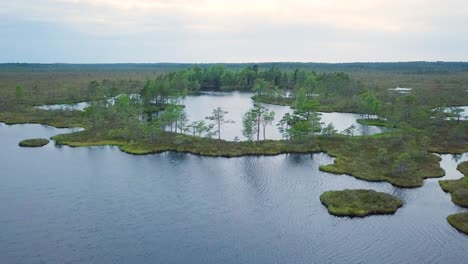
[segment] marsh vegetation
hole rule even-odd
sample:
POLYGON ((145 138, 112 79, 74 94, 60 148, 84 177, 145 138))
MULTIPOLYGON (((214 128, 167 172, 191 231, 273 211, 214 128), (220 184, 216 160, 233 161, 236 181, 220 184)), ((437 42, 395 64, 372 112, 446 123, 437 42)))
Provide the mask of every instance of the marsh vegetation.
POLYGON ((330 214, 338 216, 362 217, 371 215, 382 214, 394 214, 404 203, 402 200, 389 194, 373 191, 375 190, 344 190, 342 191, 328 191, 322 194, 320 197, 321 202, 326 206, 330 214))
MULTIPOLYGON (((18 85, 14 89, 16 94, 0 112, 0 120, 9 123, 40 123, 63 127, 85 127, 85 131, 53 137, 58 143, 79 146, 114 144, 129 153, 140 154, 170 151, 186 152, 214 156, 268 155, 292 152, 308 153, 322 151, 337 157, 334 164, 320 167, 325 171, 340 174, 349 174, 361 179, 376 181, 386 181, 401 187, 421 187, 424 178, 444 176, 436 157, 429 152, 448 153, 462 153, 468 150, 468 123, 461 118, 459 108, 453 107, 446 113, 448 99, 427 100, 415 87, 409 94, 394 93, 383 88, 354 79, 352 75, 342 72, 317 72, 302 68, 291 69, 281 65, 268 68, 257 65, 249 65, 233 68, 223 65, 182 67, 177 71, 161 71, 144 81, 92 80, 82 92, 82 97, 90 100, 84 111, 68 110, 45 110, 32 107, 42 101, 39 95, 34 102, 28 88, 18 85), (186 109, 187 97, 206 90, 219 91, 248 91, 254 93, 253 100, 275 102, 291 106, 292 110, 276 112, 264 104, 254 103, 251 108, 233 118, 223 105, 214 106, 203 115, 198 114, 198 119, 189 119, 195 106, 186 109), (355 124, 338 129, 334 122, 324 123, 325 112, 337 110, 359 113, 361 117, 358 122, 368 125, 385 127, 385 132, 373 135, 366 133, 364 129, 359 130, 355 124), (239 129, 239 134, 230 134, 234 122, 239 129), (447 120, 447 114, 458 116, 453 120, 447 120), (269 137, 274 134, 280 136, 273 141, 269 137), (230 138, 225 137, 223 133, 228 133, 230 138)), ((67 97, 62 101, 72 101, 77 98, 67 97)))
POLYGON ((18 145, 21 147, 41 147, 46 145, 50 142, 49 141, 48 139, 40 138, 35 138, 33 139, 26 139, 19 142, 18 145))
MULTIPOLYGON (((468 104, 466 73, 458 64, 448 64, 444 67, 456 67, 450 72, 451 84, 446 86, 441 85, 440 64, 424 73, 416 72, 411 67, 402 69, 408 72, 374 70, 367 72, 344 67, 343 71, 313 70, 306 65, 295 67, 290 64, 256 64, 252 65, 180 65, 139 70, 127 65, 100 71, 67 69, 60 71, 40 68, 37 72, 28 73, 28 68, 15 65, 3 72, 0 87, 2 102, 0 109, 0 120, 8 124, 37 123, 63 127, 83 127, 82 131, 52 137, 58 145, 81 146, 115 145, 125 152, 133 154, 159 153, 168 151, 190 153, 207 156, 235 157, 251 155, 276 155, 284 153, 309 153, 325 152, 334 157, 333 164, 321 164, 320 170, 336 174, 345 174, 368 181, 385 181, 399 187, 409 188, 420 187, 426 178, 441 177, 444 173, 439 164, 440 158, 432 153, 464 153, 468 151, 468 123, 462 105, 468 104), (249 105, 240 111, 235 107, 228 109, 217 96, 227 91, 247 92, 249 105), (332 117, 348 113, 358 116, 346 127, 332 117), (81 109, 67 109, 63 107, 40 107, 46 104, 66 104, 80 102, 81 109), (211 108, 194 114, 194 110, 207 103, 195 98, 210 97, 211 108), (15 82, 16 76, 27 73, 37 82, 15 82), (403 94, 391 87, 412 87, 403 94), (380 133, 368 133, 365 129, 380 127, 380 133), (425 86, 417 85, 419 80, 424 80, 425 86), (426 96, 437 91, 437 96, 426 96), (82 75, 86 71, 95 72, 82 75)), ((464 204, 466 188, 464 179, 440 182, 442 187, 454 195, 454 203, 464 204)), ((379 201, 381 195, 365 192, 366 197, 379 201)), ((361 209, 353 213, 357 215, 378 212, 361 209)))
POLYGON ((439 181, 440 186, 445 192, 449 192, 452 198, 452 202, 460 206, 468 208, 468 163, 466 161, 459 164, 457 168, 465 176, 457 180, 447 180, 439 181))
POLYGON ((465 213, 460 213, 448 216, 447 219, 448 222, 455 228, 461 232, 462 232, 468 235, 468 212, 463 212, 465 213))

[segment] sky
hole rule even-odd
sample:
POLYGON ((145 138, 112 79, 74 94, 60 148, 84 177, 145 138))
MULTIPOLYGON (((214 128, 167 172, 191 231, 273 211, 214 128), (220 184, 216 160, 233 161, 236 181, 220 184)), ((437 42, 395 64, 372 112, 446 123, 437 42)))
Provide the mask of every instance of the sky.
POLYGON ((131 62, 137 63, 176 62, 202 63, 207 62, 270 62, 285 61, 308 62, 429 61, 468 61, 468 0, 253 0, 13 0, 0 0, 0 62, 63 63, 108 63, 131 62))

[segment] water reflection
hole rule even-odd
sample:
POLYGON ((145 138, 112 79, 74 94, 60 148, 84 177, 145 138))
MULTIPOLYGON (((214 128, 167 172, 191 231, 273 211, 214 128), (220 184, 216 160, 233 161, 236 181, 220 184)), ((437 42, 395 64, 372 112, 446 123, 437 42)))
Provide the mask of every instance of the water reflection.
MULTIPOLYGON (((181 100, 181 104, 185 105, 185 111, 190 122, 205 120, 205 117, 210 116, 214 108, 221 107, 228 112, 225 119, 234 121, 234 123, 226 125, 222 129, 221 135, 222 139, 233 141, 237 138, 241 140, 247 140, 242 134, 242 116, 253 107, 252 93, 238 92, 205 92, 200 95, 187 96, 181 100)), ((347 128, 353 125, 357 128, 356 135, 364 134, 365 135, 370 135, 383 132, 384 128, 359 124, 356 120, 360 118, 360 115, 351 113, 339 113, 334 112, 330 113, 321 113, 321 122, 325 125, 332 123, 337 131, 340 133, 347 128)), ((279 120, 287 113, 292 113, 293 111, 290 107, 284 106, 265 104, 261 105, 275 112, 275 119, 272 125, 268 126, 266 132, 267 139, 281 139, 282 137, 276 126, 279 120)), ((86 102, 76 104, 66 105, 49 105, 38 107, 42 109, 65 109, 82 110, 90 104, 86 102)), ((139 117, 143 120, 149 120, 160 113, 153 113, 152 115, 139 117)))
POLYGON ((408 190, 403 189, 395 187, 396 186, 391 186, 391 191, 389 193, 397 197, 398 197, 404 201, 408 200, 407 199, 406 195, 408 192, 408 190))
POLYGON ((468 153, 465 153, 460 155, 455 155, 449 154, 439 155, 441 158, 440 164, 441 168, 445 170, 446 174, 444 177, 437 179, 429 179, 429 181, 437 181, 441 179, 458 179, 464 176, 463 175, 460 171, 457 170, 458 163, 459 165, 461 162, 468 161, 468 153))
POLYGON ((165 155, 169 158, 171 163, 176 164, 178 164, 184 162, 187 158, 188 157, 185 153, 171 152, 166 152, 165 155))
POLYGON ((304 165, 305 163, 309 163, 311 159, 313 159, 314 154, 298 154, 292 153, 294 154, 288 154, 285 156, 285 160, 288 164, 290 166, 295 166, 304 165))
MULTIPOLYGON (((229 112, 225 118, 236 122, 226 126, 222 131, 221 137, 226 140, 232 140, 237 137, 243 140, 247 139, 242 135, 242 116, 253 107, 252 93, 246 93, 236 92, 224 93, 218 92, 216 93, 208 92, 201 95, 193 96, 188 96, 181 102, 186 106, 185 110, 189 118, 190 122, 202 120, 207 116, 211 114, 212 110, 220 106, 225 110, 229 112), (217 96, 214 99, 213 95, 217 96)), ((337 131, 340 132, 353 125, 357 128, 356 134, 364 133, 366 135, 370 135, 383 132, 383 128, 372 126, 362 125, 357 123, 357 119, 361 118, 359 114, 345 113, 339 113, 333 112, 331 113, 321 113, 321 122, 325 125, 332 123, 337 131)), ((287 106, 272 105, 266 104, 261 104, 265 107, 275 112, 275 119, 272 126, 267 126, 267 139, 281 139, 282 136, 275 126, 278 121, 287 113, 292 113, 294 110, 287 106)))
POLYGON ((463 155, 464 154, 452 154, 452 159, 456 162, 460 161, 462 159, 463 155))
MULTIPOLYGON (((423 187, 415 189, 400 189, 385 183, 361 181, 346 175, 336 175, 320 172, 317 166, 331 163, 334 159, 323 153, 302 155, 295 154, 267 157, 211 158, 171 152, 144 156, 128 155, 113 147, 77 148, 64 147, 59 149, 50 144, 34 150, 19 148, 16 143, 21 139, 32 137, 47 137, 68 131, 36 125, 0 125, 0 161, 2 169, 0 176, 0 221, 2 228, 0 238, 0 254, 3 263, 200 263, 300 263, 321 262, 344 263, 352 262, 379 263, 437 262, 444 263, 465 263, 468 237, 454 230, 446 221, 446 215, 465 210, 450 202, 450 196, 441 190, 437 179, 426 180, 423 187), (394 216, 379 216, 360 219, 340 218, 329 215, 318 198, 325 190, 372 189, 393 194, 405 200, 406 204, 394 216)), ((443 179, 460 178, 461 174, 456 169, 457 163, 468 159, 466 153, 456 162, 451 155, 442 155, 441 165, 448 173, 443 179)))

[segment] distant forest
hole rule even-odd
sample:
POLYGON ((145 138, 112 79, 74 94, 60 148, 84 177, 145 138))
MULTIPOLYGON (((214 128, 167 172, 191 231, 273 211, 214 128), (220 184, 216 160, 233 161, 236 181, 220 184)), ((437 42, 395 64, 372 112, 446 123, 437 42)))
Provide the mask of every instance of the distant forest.
POLYGON ((371 62, 367 63, 363 62, 351 63, 310 63, 288 62, 247 63, 202 63, 198 64, 192 63, 128 63, 106 64, 64 64, 60 63, 54 64, 5 63, 0 65, 0 70, 29 70, 34 69, 35 71, 46 70, 92 70, 111 71, 120 70, 124 71, 139 70, 150 71, 154 70, 159 72, 180 70, 198 66, 202 68, 208 68, 217 65, 222 65, 228 69, 240 69, 248 66, 257 65, 261 69, 269 69, 273 67, 285 70, 298 69, 305 69, 320 72, 345 72, 368 71, 386 71, 415 73, 419 73, 423 74, 428 73, 461 72, 468 72, 468 62, 431 62, 417 61, 415 62, 371 62))
POLYGON ((387 93, 388 89, 398 87, 406 87, 413 88, 413 94, 422 101, 435 103, 443 100, 448 105, 466 105, 468 98, 468 62, 400 62, 366 63, 307 63, 279 62, 277 63, 208 63, 204 64, 168 63, 140 64, 136 63, 98 64, 43 64, 9 63, 0 64, 0 107, 16 98, 16 87, 20 86, 24 88, 25 98, 34 98, 34 102, 38 104, 76 102, 89 100, 89 93, 90 87, 111 87, 117 93, 138 93, 148 80, 154 80, 165 75, 169 77, 182 77, 191 81, 197 81, 200 90, 249 90, 253 88, 254 82, 257 77, 265 80, 282 89, 293 89, 303 77, 310 74, 315 75, 317 83, 311 86, 322 86, 327 83, 346 83, 350 82, 361 91, 370 89, 383 94, 387 93))

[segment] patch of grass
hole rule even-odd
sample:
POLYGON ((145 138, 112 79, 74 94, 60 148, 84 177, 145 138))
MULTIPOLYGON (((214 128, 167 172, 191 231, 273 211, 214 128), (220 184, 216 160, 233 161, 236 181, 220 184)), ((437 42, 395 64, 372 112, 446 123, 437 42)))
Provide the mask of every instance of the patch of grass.
POLYGON ((442 154, 462 154, 468 151, 468 122, 461 122, 457 123, 456 121, 445 121, 434 127, 428 127, 426 131, 431 131, 430 151, 435 153, 442 154))
POLYGON ((322 165, 318 168, 322 171, 335 174, 346 174, 346 171, 338 167, 333 164, 328 164, 330 165, 322 165))
POLYGON ((447 180, 439 181, 439 184, 444 191, 450 193, 452 198, 452 202, 460 206, 468 208, 468 177, 463 177, 463 178, 456 180, 447 180))
POLYGON ((76 132, 76 133, 58 135, 51 138, 58 144, 76 147, 83 146, 110 145, 119 146, 121 150, 127 153, 139 155, 171 151, 196 154, 206 156, 234 157, 254 155, 276 155, 286 153, 315 153, 320 151, 317 145, 292 142, 281 140, 279 141, 269 140, 257 142, 235 142, 197 137, 170 133, 162 133, 157 140, 151 141, 144 140, 140 141, 130 141, 122 139, 109 137, 105 135, 92 135, 87 131, 76 132))
POLYGON ((380 119, 357 119, 357 123, 365 125, 374 126, 385 127, 389 126, 389 125, 386 120, 380 119))
POLYGON ((46 145, 50 142, 49 141, 48 139, 40 138, 36 138, 32 139, 27 139, 20 142, 19 143, 18 145, 21 147, 41 147, 46 145))
POLYGON ((458 170, 462 173, 463 173, 465 177, 468 177, 468 161, 466 161, 461 163, 457 166, 457 170, 458 170))
MULTIPOLYGON (((66 143, 65 145, 72 147, 84 147, 103 146, 122 146, 126 145, 126 142, 114 140, 99 140, 99 141, 79 142, 75 142, 71 141, 66 143)), ((53 136, 52 139, 54 138, 53 136)))
POLYGON ((374 139, 385 138, 390 138, 392 137, 392 133, 390 132, 381 132, 383 133, 378 133, 368 136, 369 137, 374 139))
POLYGON ((87 127, 87 122, 84 117, 84 113, 80 111, 51 110, 42 110, 31 107, 23 106, 19 106, 21 107, 14 108, 9 111, 0 112, 0 122, 10 125, 17 124, 42 124, 52 126, 59 128, 82 127, 87 127))
POLYGON ((269 104, 285 106, 292 106, 294 103, 294 98, 284 97, 278 97, 266 96, 254 95, 251 99, 257 102, 269 104))
POLYGON ((321 202, 326 206, 330 214, 337 216, 348 216, 355 217, 353 216, 361 217, 379 214, 393 214, 404 204, 403 201, 398 198, 386 193, 377 192, 373 190, 345 190, 341 191, 328 191, 323 193, 320 197, 321 202))
POLYGON ((393 161, 405 150, 402 146, 393 144, 391 138, 367 138, 363 139, 358 137, 351 138, 341 137, 337 137, 332 139, 322 138, 317 142, 321 149, 336 158, 333 164, 320 166, 320 170, 331 173, 338 174, 347 174, 359 179, 370 181, 386 181, 398 187, 409 188, 419 187, 423 185, 424 179, 429 178, 441 177, 445 175, 445 171, 441 168, 439 162, 441 157, 428 153, 421 155, 417 158, 413 159, 413 165, 404 172, 400 174, 395 174, 393 161))
POLYGON ((462 213, 454 214, 447 217, 447 221, 450 222, 448 223, 458 230, 468 235, 468 212, 464 212, 462 213))
POLYGON ((465 177, 461 178, 457 180, 445 180, 439 181, 439 184, 444 191, 450 193, 452 202, 457 205, 468 208, 468 160, 459 164, 457 168, 460 172, 464 174, 465 177))
MULTIPOLYGON (((337 112, 358 113, 359 109, 354 102, 350 102, 349 97, 339 97, 336 96, 332 97, 318 97, 320 104, 317 110, 320 112, 337 112)), ((254 95, 251 99, 257 102, 269 104, 294 107, 295 98, 289 97, 279 97, 259 95, 254 95)))

